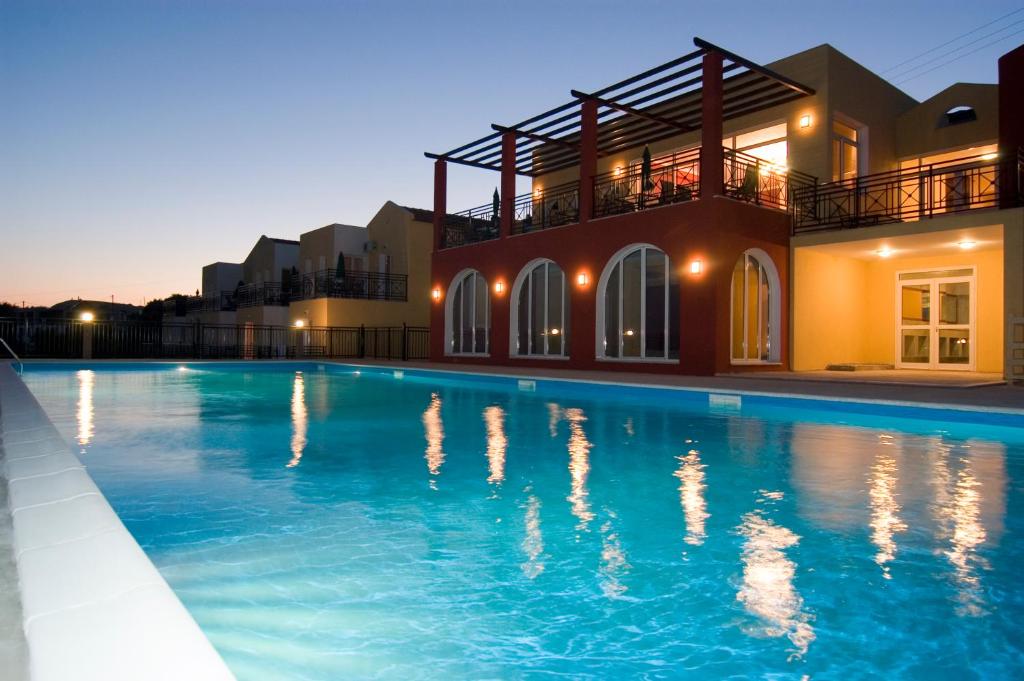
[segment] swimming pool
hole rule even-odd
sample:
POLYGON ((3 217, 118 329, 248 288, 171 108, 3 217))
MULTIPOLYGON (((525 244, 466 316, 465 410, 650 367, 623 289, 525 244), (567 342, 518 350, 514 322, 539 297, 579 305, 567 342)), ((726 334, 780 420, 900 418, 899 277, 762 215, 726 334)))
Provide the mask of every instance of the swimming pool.
POLYGON ((833 404, 588 385, 323 365, 137 365, 78 370, 68 366, 30 367, 24 380, 77 450, 99 486, 239 679, 723 678, 727 676, 785 678, 1008 678, 1024 669, 1019 623, 1024 617, 1021 565, 1024 560, 1024 427, 927 417, 932 411, 861 406, 849 412, 833 404))

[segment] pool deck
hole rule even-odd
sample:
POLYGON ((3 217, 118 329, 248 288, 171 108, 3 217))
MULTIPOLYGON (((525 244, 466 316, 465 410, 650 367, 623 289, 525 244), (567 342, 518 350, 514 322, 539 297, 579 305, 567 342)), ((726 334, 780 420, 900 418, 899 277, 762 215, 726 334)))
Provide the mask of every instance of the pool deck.
POLYGON ((190 680, 228 681, 234 677, 172 590, 117 516, 76 455, 55 428, 33 395, 8 363, 0 361, 0 496, 4 509, 0 514, 0 586, 4 586, 0 614, 0 678, 13 680, 56 681, 75 679, 79 681, 190 680))
POLYGON ((326 364, 360 365, 456 372, 630 385, 645 385, 700 390, 769 395, 791 395, 840 401, 871 402, 901 404, 919 404, 971 410, 995 410, 1024 415, 1024 387, 999 384, 988 375, 980 383, 971 377, 940 375, 929 378, 927 372, 807 372, 768 372, 700 377, 618 371, 587 371, 551 368, 495 366, 413 361, 348 360, 318 362, 326 364), (864 377, 865 373, 885 375, 864 377))

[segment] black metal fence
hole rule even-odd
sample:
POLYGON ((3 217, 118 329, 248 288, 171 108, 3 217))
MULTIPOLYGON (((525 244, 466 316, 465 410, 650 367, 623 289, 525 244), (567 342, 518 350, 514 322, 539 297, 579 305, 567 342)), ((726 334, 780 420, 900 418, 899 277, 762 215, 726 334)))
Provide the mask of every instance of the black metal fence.
POLYGON ((32 320, 0 318, 0 335, 21 358, 108 359, 276 359, 284 358, 371 359, 412 360, 429 359, 429 328, 403 325, 394 327, 311 327, 301 328, 249 324, 231 325, 195 323, 177 324, 101 321, 86 322, 71 319, 51 320, 32 320))
POLYGON ((579 180, 549 188, 537 188, 533 192, 515 197, 514 214, 511 234, 518 234, 575 223, 579 222, 579 180))
POLYGON ((361 271, 347 272, 339 272, 335 269, 331 268, 302 275, 300 289, 293 299, 342 298, 397 301, 407 301, 407 275, 361 271))
POLYGON ((642 164, 638 163, 597 175, 594 179, 594 217, 597 218, 639 211, 664 205, 686 202, 700 197, 700 149, 697 148, 657 158, 652 161, 649 175, 645 176, 642 164))

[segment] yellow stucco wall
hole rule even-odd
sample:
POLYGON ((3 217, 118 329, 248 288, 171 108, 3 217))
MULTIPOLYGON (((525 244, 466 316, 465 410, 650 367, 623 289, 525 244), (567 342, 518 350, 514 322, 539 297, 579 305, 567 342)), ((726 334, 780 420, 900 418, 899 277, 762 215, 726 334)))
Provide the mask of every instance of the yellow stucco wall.
POLYGON ((920 257, 895 257, 870 261, 817 251, 812 248, 797 248, 794 252, 794 264, 793 365, 795 370, 820 370, 830 363, 850 362, 896 364, 896 277, 898 271, 913 270, 922 271, 952 267, 971 266, 976 267, 976 321, 974 346, 977 372, 1003 372, 1004 299, 1003 288, 1004 253, 1002 248, 920 257))

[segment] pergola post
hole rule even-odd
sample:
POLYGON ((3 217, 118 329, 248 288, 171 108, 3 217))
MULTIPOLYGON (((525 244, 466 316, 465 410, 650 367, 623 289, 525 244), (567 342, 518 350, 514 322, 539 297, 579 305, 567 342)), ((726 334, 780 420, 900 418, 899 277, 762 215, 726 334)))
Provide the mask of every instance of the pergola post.
POLYGON ((701 198, 705 200, 724 192, 724 157, 722 144, 723 130, 723 56, 715 51, 708 51, 703 55, 702 72, 702 113, 700 177, 701 198))
POLYGON ((591 99, 584 99, 581 104, 580 163, 579 211, 579 223, 585 223, 593 217, 594 192, 593 187, 597 166, 597 141, 598 129, 597 116, 598 106, 597 102, 591 99))
POLYGON ((434 164, 434 209, 433 216, 434 238, 434 251, 440 251, 443 245, 443 232, 446 213, 446 196, 447 192, 446 185, 447 167, 445 159, 437 158, 434 164))
POLYGON ((507 238, 511 233, 514 219, 516 176, 516 133, 512 131, 502 132, 501 143, 500 210, 500 238, 507 238))

